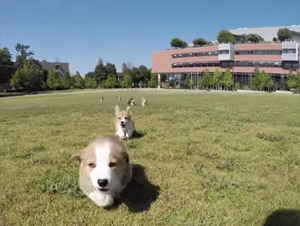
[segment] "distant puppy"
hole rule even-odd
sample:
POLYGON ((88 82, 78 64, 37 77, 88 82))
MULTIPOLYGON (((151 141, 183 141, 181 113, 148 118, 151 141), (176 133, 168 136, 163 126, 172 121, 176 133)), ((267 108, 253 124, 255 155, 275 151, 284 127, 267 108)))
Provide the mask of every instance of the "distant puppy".
POLYGON ((117 99, 119 101, 121 101, 121 96, 118 96, 117 99))
POLYGON ((114 199, 119 198, 120 194, 131 179, 132 173, 131 165, 129 162, 129 157, 121 140, 116 137, 109 136, 91 141, 87 147, 79 151, 72 156, 71 159, 78 159, 81 161, 79 175, 79 184, 80 188, 86 196, 99 206, 102 207, 109 207, 114 203, 114 199))
POLYGON ((104 100, 103 96, 102 98, 101 96, 100 101, 103 102, 104 100))
POLYGON ((128 106, 126 110, 127 111, 120 111, 118 104, 115 108, 115 112, 116 118, 115 124, 116 134, 120 139, 131 138, 135 130, 135 127, 133 122, 131 119, 130 111, 130 107, 128 106))
POLYGON ((127 103, 129 105, 135 105, 135 100, 132 98, 131 97, 127 103))
POLYGON ((147 104, 147 101, 145 97, 144 99, 142 96, 142 105, 144 108, 147 104))

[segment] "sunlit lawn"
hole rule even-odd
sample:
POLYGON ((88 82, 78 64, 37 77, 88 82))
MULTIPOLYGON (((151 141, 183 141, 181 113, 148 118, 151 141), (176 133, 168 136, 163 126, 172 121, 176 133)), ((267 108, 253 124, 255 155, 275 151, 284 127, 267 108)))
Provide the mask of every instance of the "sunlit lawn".
POLYGON ((265 218, 277 209, 300 209, 300 95, 252 94, 231 94, 176 92, 128 92, 84 93, 78 94, 4 98, 0 99, 0 133, 1 137, 0 156, 0 225, 192 225, 218 225, 241 226, 263 225, 265 218), (117 95, 122 95, 121 108, 125 108, 127 100, 131 97, 136 98, 137 106, 132 107, 132 116, 138 132, 144 136, 139 138, 125 141, 132 162, 143 166, 150 182, 159 194, 144 211, 133 211, 124 202, 110 210, 102 209, 83 196, 78 188, 78 162, 69 162, 70 155, 84 147, 93 138, 107 134, 113 133, 114 107, 117 103, 117 95), (148 98, 149 106, 144 108, 140 105, 142 96, 148 98), (105 99, 104 103, 99 101, 101 96, 105 99))

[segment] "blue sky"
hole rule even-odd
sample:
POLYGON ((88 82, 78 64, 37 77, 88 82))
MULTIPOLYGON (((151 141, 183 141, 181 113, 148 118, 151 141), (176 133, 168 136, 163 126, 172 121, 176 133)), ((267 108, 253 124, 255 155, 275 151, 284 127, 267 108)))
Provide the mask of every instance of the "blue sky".
POLYGON ((209 40, 215 40, 219 29, 233 29, 241 27, 274 26, 300 24, 300 0, 253 0, 249 1, 227 0, 210 1, 196 0, 127 0, 36 0, 0 0, 0 46, 9 48, 14 57, 15 53, 14 47, 16 43, 29 44, 37 59, 52 61, 58 56, 62 62, 69 62, 71 73, 78 71, 83 74, 94 69, 97 57, 101 57, 105 63, 110 62, 115 64, 120 71, 122 62, 132 62, 137 66, 142 64, 150 68, 152 53, 169 47, 170 40, 174 37, 178 37, 190 43, 197 37, 202 37, 209 40))

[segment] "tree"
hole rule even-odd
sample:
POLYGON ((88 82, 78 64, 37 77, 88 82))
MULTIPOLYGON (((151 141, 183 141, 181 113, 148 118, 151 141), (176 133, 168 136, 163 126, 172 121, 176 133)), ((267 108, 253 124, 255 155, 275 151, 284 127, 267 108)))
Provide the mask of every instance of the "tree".
POLYGON ((219 89, 219 84, 221 83, 222 79, 222 73, 218 70, 220 69, 216 69, 212 78, 212 85, 217 86, 217 89, 219 89))
POLYGON ((282 42, 286 40, 290 40, 292 39, 292 35, 291 31, 287 28, 283 28, 279 29, 277 33, 278 39, 278 40, 282 42))
POLYGON ((296 75, 291 73, 291 71, 287 76, 286 84, 289 89, 295 89, 300 90, 300 75, 298 71, 296 75))
POLYGON ((229 87, 233 85, 233 79, 232 74, 230 70, 231 69, 226 69, 225 74, 224 72, 223 83, 226 87, 228 91, 228 87, 229 87))
POLYGON ((278 42, 278 39, 275 37, 273 37, 273 42, 278 42))
POLYGON ((188 78, 187 79, 187 84, 192 90, 194 83, 194 82, 192 78, 190 77, 188 78))
POLYGON ((274 82, 271 77, 271 76, 267 74, 268 78, 266 80, 266 87, 268 88, 268 92, 270 92, 270 89, 274 87, 274 82))
POLYGON ((0 48, 0 66, 10 66, 14 63, 12 63, 12 58, 11 53, 10 53, 8 48, 4 47, 5 48, 0 48))
POLYGON ((241 83, 237 82, 235 84, 235 90, 239 90, 240 88, 240 84, 241 83))
POLYGON ((99 65, 96 66, 94 73, 95 78, 98 84, 99 84, 106 80, 108 75, 106 68, 104 65, 99 64, 99 65))
POLYGON ((248 34, 246 37, 247 42, 255 43, 259 43, 264 41, 264 40, 260 35, 254 34, 248 34))
POLYGON ((72 86, 72 78, 69 72, 67 72, 62 76, 60 78, 60 84, 63 89, 70 89, 72 86))
POLYGON ((221 30, 218 35, 217 39, 219 43, 233 43, 233 45, 236 41, 235 38, 232 33, 227 30, 221 30))
POLYGON ((74 89, 75 88, 81 89, 84 88, 84 80, 80 74, 81 73, 77 72, 76 73, 73 77, 74 83, 73 87, 74 85, 74 89))
POLYGON ((171 47, 178 48, 184 48, 188 47, 188 44, 184 41, 178 38, 173 38, 170 43, 171 47))
POLYGON ((123 73, 123 79, 121 83, 122 85, 122 87, 129 88, 131 87, 132 83, 132 79, 130 74, 128 73, 123 73))
POLYGON ((212 76, 211 76, 209 71, 207 70, 205 70, 202 77, 201 78, 199 82, 199 87, 202 88, 200 87, 205 87, 207 90, 209 86, 212 85, 212 76))
POLYGON ((150 69, 149 69, 145 66, 144 65, 140 65, 138 69, 138 71, 137 78, 138 82, 143 82, 141 83, 147 84, 148 82, 149 80, 150 82, 151 77, 151 73, 150 69))
POLYGON ((117 85, 117 80, 115 76, 116 75, 110 74, 105 82, 105 88, 113 88, 117 87, 118 83, 117 85))
POLYGON ((33 55, 34 55, 34 53, 30 51, 28 51, 30 47, 29 45, 25 45, 18 43, 18 45, 17 43, 15 47, 17 54, 16 58, 16 62, 19 68, 20 67, 21 67, 27 59, 29 57, 33 55))
POLYGON ((194 47, 199 46, 200 46, 200 47, 208 44, 208 43, 205 39, 201 38, 197 38, 193 40, 193 43, 194 47))
POLYGON ((36 91, 41 89, 43 84, 42 82, 42 78, 41 67, 38 62, 38 61, 32 58, 31 58, 27 60, 26 60, 23 65, 21 69, 20 67, 13 76, 11 80, 11 86, 16 89, 29 92, 36 91))
POLYGON ((57 72, 53 70, 52 70, 49 75, 47 79, 47 84, 49 88, 55 90, 60 87, 60 79, 57 72))
POLYGON ((151 88, 155 88, 158 87, 158 74, 156 73, 152 73, 151 75, 151 79, 149 83, 149 85, 151 88))
POLYGON ((105 67, 106 69, 107 75, 112 75, 116 76, 117 74, 117 70, 115 65, 111 63, 107 63, 105 67))
POLYGON ((268 75, 265 71, 261 71, 261 73, 257 67, 256 67, 252 76, 252 80, 251 82, 252 88, 260 90, 265 90, 263 89, 268 88, 268 90, 275 85, 274 84, 274 83, 269 74, 268 75))
POLYGON ((259 75, 260 77, 260 72, 258 67, 255 67, 254 72, 253 71, 252 76, 251 85, 253 89, 258 89, 260 82, 259 75))

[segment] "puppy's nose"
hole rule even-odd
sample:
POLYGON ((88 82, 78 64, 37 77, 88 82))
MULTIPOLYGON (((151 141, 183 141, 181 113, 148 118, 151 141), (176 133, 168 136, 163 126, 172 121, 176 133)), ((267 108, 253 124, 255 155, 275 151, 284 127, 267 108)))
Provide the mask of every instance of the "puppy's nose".
POLYGON ((122 126, 124 123, 124 121, 121 121, 122 126))
POLYGON ((100 187, 104 187, 107 186, 108 182, 108 180, 106 179, 100 179, 99 178, 98 183, 100 187))

